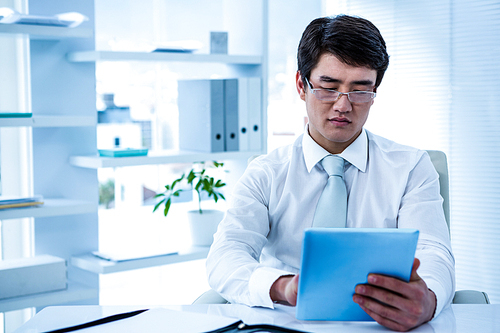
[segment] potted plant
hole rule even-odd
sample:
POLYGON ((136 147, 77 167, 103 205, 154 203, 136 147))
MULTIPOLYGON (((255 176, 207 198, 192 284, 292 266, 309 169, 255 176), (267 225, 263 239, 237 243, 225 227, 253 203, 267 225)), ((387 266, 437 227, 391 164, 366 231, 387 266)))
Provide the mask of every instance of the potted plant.
POLYGON ((217 229, 218 223, 222 220, 224 213, 218 210, 202 210, 201 206, 203 193, 207 194, 210 199, 211 196, 216 203, 221 199, 225 200, 224 196, 219 190, 226 185, 221 179, 216 179, 207 173, 208 168, 221 168, 225 164, 214 161, 207 165, 205 162, 194 163, 199 167, 194 167, 188 172, 181 175, 181 177, 176 179, 170 184, 165 185, 165 191, 156 195, 155 198, 162 198, 155 206, 153 212, 162 206, 165 218, 168 214, 174 197, 178 197, 182 191, 186 191, 186 187, 181 187, 183 183, 187 183, 197 194, 198 205, 198 209, 188 211, 188 218, 193 245, 198 246, 208 246, 212 244, 213 236, 217 229))

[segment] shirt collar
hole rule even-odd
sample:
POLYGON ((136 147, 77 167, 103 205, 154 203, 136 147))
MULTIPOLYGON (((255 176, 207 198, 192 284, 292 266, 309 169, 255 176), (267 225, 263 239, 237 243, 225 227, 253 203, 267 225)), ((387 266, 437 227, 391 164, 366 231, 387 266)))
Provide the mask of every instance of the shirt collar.
MULTIPOLYGON (((350 145, 339 155, 362 172, 365 172, 368 158, 368 142, 367 133, 363 127, 362 132, 354 142, 350 145)), ((331 154, 315 142, 309 134, 308 129, 308 125, 306 125, 305 132, 302 139, 303 152, 306 165, 308 172, 311 172, 312 168, 326 156, 331 154)))

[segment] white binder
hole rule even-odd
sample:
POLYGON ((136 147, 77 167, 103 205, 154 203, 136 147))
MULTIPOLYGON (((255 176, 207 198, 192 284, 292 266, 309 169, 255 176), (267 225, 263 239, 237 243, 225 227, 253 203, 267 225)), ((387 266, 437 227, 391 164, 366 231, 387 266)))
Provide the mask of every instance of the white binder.
POLYGON ((262 105, 261 82, 261 78, 248 78, 248 115, 249 123, 248 121, 249 143, 249 151, 261 151, 262 147, 262 105))
POLYGON ((179 132, 179 148, 185 150, 191 150, 205 152, 220 152, 224 151, 224 80, 179 80, 178 85, 179 132))
POLYGON ((239 96, 238 87, 238 79, 225 79, 224 82, 224 99, 225 103, 224 108, 224 113, 225 151, 239 151, 239 125, 238 121, 239 117, 238 111, 239 105, 238 100, 239 96))

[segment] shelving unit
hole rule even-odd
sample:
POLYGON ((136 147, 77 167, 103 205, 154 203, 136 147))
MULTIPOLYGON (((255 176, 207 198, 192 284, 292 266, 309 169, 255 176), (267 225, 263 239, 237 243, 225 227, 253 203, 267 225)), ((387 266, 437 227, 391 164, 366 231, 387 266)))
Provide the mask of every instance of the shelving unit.
MULTIPOLYGON (((137 52, 86 50, 66 53, 66 59, 72 63, 94 63, 108 61, 114 62, 129 61, 147 62, 192 63, 225 65, 232 69, 232 73, 236 76, 259 76, 262 80, 262 104, 260 110, 254 110, 261 113, 262 124, 261 128, 262 142, 266 142, 267 132, 267 125, 265 120, 267 116, 267 84, 268 20, 268 0, 262 0, 262 24, 261 55, 209 54, 174 52, 137 52)), ((177 150, 159 151, 150 151, 148 156, 111 158, 94 155, 79 155, 71 156, 69 161, 71 165, 82 168, 89 169, 111 168, 178 163, 190 163, 210 160, 227 161, 240 161, 245 167, 249 158, 267 151, 265 143, 260 151, 248 151, 209 153, 177 150)), ((90 253, 71 257, 71 265, 98 274, 105 274, 174 263, 185 261, 205 258, 208 253, 208 248, 192 248, 177 254, 161 257, 141 259, 127 262, 112 262, 96 258, 90 253)), ((244 166, 239 168, 244 171, 244 166)))
MULTIPOLYGON (((88 47, 94 44, 93 14, 94 10, 93 0, 83 0, 73 4, 56 0, 44 1, 28 1, 30 13, 36 15, 52 15, 57 12, 76 11, 89 16, 90 21, 74 28, 32 25, 0 24, 0 37, 27 38, 29 42, 28 66, 31 104, 29 111, 34 115, 30 117, 0 118, 0 127, 11 133, 9 128, 30 127, 32 152, 33 192, 43 195, 45 204, 35 207, 0 210, 0 220, 11 220, 14 224, 17 219, 34 218, 34 255, 49 254, 63 258, 69 263, 72 254, 97 249, 97 173, 72 167, 68 162, 69 155, 77 153, 88 154, 95 151, 95 128, 97 121, 94 84, 95 76, 94 65, 83 68, 67 65, 64 55, 78 47, 88 47)), ((0 300, 0 312, 8 312, 26 308, 73 303, 82 304, 97 304, 99 295, 98 279, 84 271, 79 271, 68 265, 68 287, 64 290, 17 297, 0 300)))
POLYGON ((202 259, 206 258, 210 247, 192 247, 187 249, 181 250, 177 253, 169 254, 164 256, 160 256, 117 262, 100 259, 90 254, 86 254, 78 256, 73 256, 71 259, 71 264, 76 267, 98 274, 104 274, 120 272, 131 270, 151 267, 171 264, 188 261, 202 259))

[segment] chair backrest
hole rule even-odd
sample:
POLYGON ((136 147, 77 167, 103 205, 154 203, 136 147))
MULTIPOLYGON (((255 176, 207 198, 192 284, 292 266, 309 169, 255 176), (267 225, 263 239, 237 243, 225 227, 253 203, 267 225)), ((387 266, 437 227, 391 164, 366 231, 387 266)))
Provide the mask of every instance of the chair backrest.
POLYGON ((439 175, 440 193, 443 199, 443 207, 446 221, 449 229, 450 229, 450 217, 449 194, 449 180, 447 158, 444 152, 436 150, 427 150, 428 153, 435 168, 439 175))

